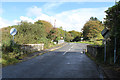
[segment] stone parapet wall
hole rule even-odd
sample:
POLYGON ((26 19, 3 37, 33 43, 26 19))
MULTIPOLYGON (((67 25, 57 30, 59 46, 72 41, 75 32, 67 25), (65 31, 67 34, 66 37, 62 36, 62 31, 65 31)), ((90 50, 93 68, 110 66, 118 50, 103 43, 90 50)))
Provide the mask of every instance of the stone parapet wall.
POLYGON ((22 46, 21 44, 21 49, 22 49, 29 52, 36 51, 40 51, 44 49, 44 44, 23 44, 22 46))
POLYGON ((58 40, 58 44, 60 44, 64 43, 64 40, 58 40))
POLYGON ((98 55, 96 54, 102 54, 104 50, 104 47, 103 46, 99 46, 87 45, 87 53, 88 53, 95 57, 98 55))

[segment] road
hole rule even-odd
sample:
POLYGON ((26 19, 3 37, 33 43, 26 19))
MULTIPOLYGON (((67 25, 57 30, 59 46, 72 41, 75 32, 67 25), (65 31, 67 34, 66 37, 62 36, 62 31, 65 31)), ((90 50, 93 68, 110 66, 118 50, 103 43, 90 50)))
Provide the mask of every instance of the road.
POLYGON ((1 70, 3 71, 2 74, 3 78, 100 78, 100 80, 103 76, 103 74, 101 74, 101 72, 94 62, 90 59, 84 54, 82 53, 83 49, 86 49, 86 44, 80 43, 67 43, 66 45, 61 48, 58 49, 44 54, 28 60, 26 61, 5 67, 1 70))

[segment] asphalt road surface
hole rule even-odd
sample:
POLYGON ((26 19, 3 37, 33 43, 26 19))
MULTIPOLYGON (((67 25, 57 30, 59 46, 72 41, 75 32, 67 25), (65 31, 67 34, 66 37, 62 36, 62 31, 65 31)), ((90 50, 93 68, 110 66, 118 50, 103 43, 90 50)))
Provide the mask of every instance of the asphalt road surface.
POLYGON ((11 65, 3 68, 2 71, 3 74, 2 75, 3 78, 98 78, 102 79, 104 75, 101 72, 94 62, 85 55, 82 51, 85 49, 86 49, 86 44, 80 43, 67 43, 66 45, 61 48, 58 49, 54 51, 49 52, 44 54, 28 60, 20 63, 14 64, 16 65, 11 65))

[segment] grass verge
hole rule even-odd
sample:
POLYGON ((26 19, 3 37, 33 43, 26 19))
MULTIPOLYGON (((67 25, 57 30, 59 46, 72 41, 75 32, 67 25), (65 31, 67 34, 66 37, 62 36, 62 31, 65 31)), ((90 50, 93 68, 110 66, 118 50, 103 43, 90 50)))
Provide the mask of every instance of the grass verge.
POLYGON ((95 45, 102 45, 102 41, 83 41, 81 42, 71 42, 74 43, 83 43, 95 45))

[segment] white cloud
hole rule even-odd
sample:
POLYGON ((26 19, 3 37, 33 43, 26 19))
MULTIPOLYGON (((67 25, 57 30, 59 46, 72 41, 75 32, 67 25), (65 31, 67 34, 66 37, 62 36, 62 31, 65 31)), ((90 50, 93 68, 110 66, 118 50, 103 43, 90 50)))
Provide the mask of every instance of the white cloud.
POLYGON ((82 28, 86 22, 87 20, 88 22, 89 18, 93 16, 93 17, 97 17, 98 19, 103 20, 103 19, 105 16, 105 15, 104 11, 108 9, 106 7, 100 8, 82 8, 74 10, 66 11, 63 12, 55 15, 54 16, 50 16, 43 13, 41 8, 39 8, 35 6, 33 7, 28 9, 28 14, 27 12, 28 17, 26 16, 21 16, 19 20, 14 20, 14 24, 16 22, 22 21, 20 20, 31 22, 33 23, 38 20, 45 20, 49 22, 53 25, 54 25, 54 21, 56 18, 56 27, 58 27, 62 26, 64 30, 68 30, 66 31, 72 30, 81 31, 82 28), (29 16, 33 16, 33 14, 35 18, 34 19, 29 16))
POLYGON ((32 7, 27 9, 28 11, 27 12, 27 16, 40 16, 42 13, 42 9, 37 7, 38 6, 34 6, 32 7))
POLYGON ((21 16, 20 19, 20 21, 25 21, 34 23, 34 20, 31 18, 23 16, 21 16))
POLYGON ((0 28, 7 27, 13 24, 13 22, 11 22, 2 18, 1 16, 0 18, 0 28))
POLYGON ((89 18, 93 16, 93 17, 97 17, 98 19, 103 20, 104 16, 105 18, 105 13, 103 12, 107 9, 106 7, 100 8, 82 8, 74 10, 66 11, 65 11, 61 13, 53 15, 55 16, 50 16, 43 13, 44 12, 49 13, 49 10, 53 8, 61 5, 63 3, 59 3, 51 2, 52 3, 47 3, 42 7, 40 8, 36 6, 29 8, 28 9, 27 16, 29 17, 22 16, 21 15, 20 20, 31 22, 33 23, 34 22, 38 20, 45 20, 49 22, 51 22, 52 25, 54 25, 54 21, 56 18, 56 27, 58 27, 62 26, 64 28, 62 29, 69 30, 74 30, 81 31, 81 28, 84 26, 85 22, 89 20, 89 18), (28 18, 30 17, 37 17, 33 19, 32 18, 28 18))
POLYGON ((46 11, 60 6, 60 5, 64 3, 62 2, 57 3, 59 2, 50 2, 52 3, 49 2, 47 3, 43 6, 43 10, 47 10, 46 11))
POLYGON ((44 20, 50 22, 52 24, 54 23, 52 22, 56 19, 52 16, 49 16, 45 14, 40 15, 42 16, 37 17, 34 19, 35 21, 40 20, 44 20))
POLYGON ((53 14, 53 12, 51 12, 51 10, 58 7, 62 4, 64 3, 62 2, 57 3, 59 2, 48 2, 50 3, 45 3, 42 7, 38 8, 40 7, 34 6, 32 7, 27 9, 27 16, 31 16, 29 17, 34 16, 39 16, 43 15, 43 12, 46 12, 44 13, 51 15, 49 14, 53 14))
POLYGON ((33 23, 39 20, 44 20, 50 22, 53 26, 53 21, 56 19, 52 16, 49 16, 45 14, 41 14, 43 15, 37 17, 33 19, 29 17, 24 16, 20 16, 20 19, 18 20, 14 20, 15 23, 18 23, 22 21, 32 22, 33 23))
POLYGON ((103 12, 107 9, 105 8, 81 8, 81 9, 66 11, 56 15, 55 17, 57 21, 56 24, 57 22, 57 26, 61 26, 59 25, 63 26, 63 29, 70 30, 74 30, 81 31, 81 29, 84 25, 86 22, 87 20, 88 22, 89 18, 93 16, 93 17, 97 17, 98 19, 103 20, 105 13, 103 12), (62 22, 59 22, 60 21, 62 22))
POLYGON ((17 25, 19 23, 17 22, 21 22, 19 20, 15 20, 11 21, 4 19, 1 17, 0 18, 0 28, 9 27, 7 26, 17 25))

